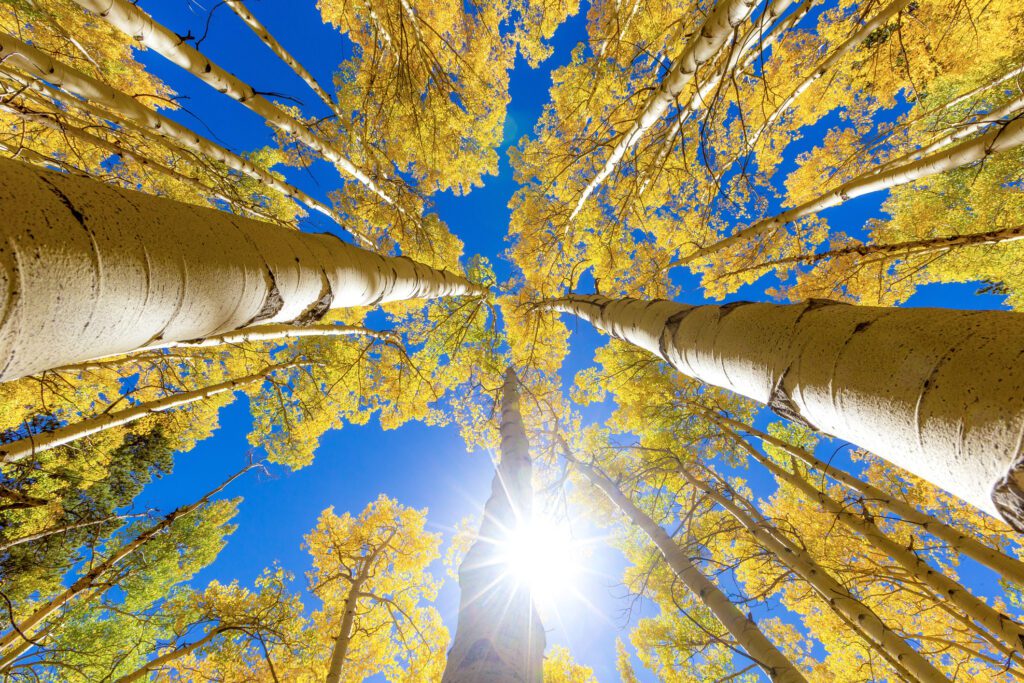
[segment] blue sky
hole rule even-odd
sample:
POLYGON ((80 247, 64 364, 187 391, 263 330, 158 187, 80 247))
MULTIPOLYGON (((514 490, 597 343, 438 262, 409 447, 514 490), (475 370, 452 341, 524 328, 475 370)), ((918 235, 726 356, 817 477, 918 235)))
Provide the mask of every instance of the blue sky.
MULTIPOLYGON (((236 521, 239 527, 214 565, 195 578, 196 586, 213 579, 249 582, 275 561, 295 573, 300 587, 310 563, 300 544, 322 510, 330 506, 356 514, 382 492, 412 507, 427 507, 432 528, 446 533, 462 518, 479 510, 489 491, 492 472, 489 453, 468 453, 455 428, 428 428, 416 423, 385 433, 373 422, 364 427, 348 427, 325 435, 313 465, 294 473, 275 468, 269 475, 246 476, 227 492, 245 497, 236 521)), ((587 600, 570 599, 558 606, 563 619, 547 619, 548 642, 568 644, 577 660, 592 667, 601 681, 617 681, 614 664, 615 636, 625 637, 627 603, 617 582, 623 563, 613 550, 598 548, 589 564, 596 570, 580 579, 580 592, 587 600)), ((251 446, 245 441, 251 420, 243 397, 221 412, 221 427, 213 437, 177 459, 173 474, 145 489, 137 504, 166 509, 194 498, 243 465, 251 446)), ((153 54, 141 57, 159 77, 188 98, 183 103, 194 116, 180 111, 174 117, 239 152, 272 143, 271 130, 254 114, 153 54)), ((300 97, 308 113, 328 113, 314 95, 224 6, 215 11, 203 52, 259 89, 300 97)), ((507 204, 516 188, 503 146, 500 173, 464 198, 445 193, 434 197, 437 212, 466 244, 466 253, 488 255, 504 277, 510 269, 501 261, 509 215, 507 204)), ((322 84, 330 84, 333 70, 348 55, 345 42, 335 30, 321 23, 313 0, 248 0, 252 11, 322 84)), ((554 39, 555 53, 535 71, 518 59, 511 80, 511 100, 505 145, 530 132, 547 98, 551 70, 567 63, 572 48, 585 38, 585 8, 560 28, 554 39)), ((143 0, 141 6, 178 33, 202 35, 209 5, 143 0)), ((995 296, 973 296, 975 285, 924 287, 908 305, 938 305, 961 308, 996 308, 1002 304, 995 296)), ((572 353, 562 375, 567 381, 589 362, 602 339, 585 325, 573 325, 572 353)), ((333 168, 320 162, 310 173, 291 171, 288 179, 321 200, 341 181, 333 168)), ((879 200, 866 198, 827 215, 850 231, 878 210, 879 200)), ((446 623, 453 632, 458 600, 457 585, 447 581, 437 604, 446 623)), ((743 289, 730 299, 763 299, 764 282, 743 289)), ((702 299, 693 281, 683 278, 684 294, 692 304, 702 299)), ((326 221, 314 216, 305 229, 328 230, 326 221)))

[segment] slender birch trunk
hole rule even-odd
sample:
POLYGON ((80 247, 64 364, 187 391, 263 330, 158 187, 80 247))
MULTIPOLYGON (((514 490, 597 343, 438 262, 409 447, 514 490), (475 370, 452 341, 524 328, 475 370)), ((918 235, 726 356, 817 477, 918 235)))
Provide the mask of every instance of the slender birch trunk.
POLYGON ((232 332, 258 323, 302 325, 316 321, 331 309, 410 299, 485 292, 463 278, 425 266, 403 257, 386 257, 354 247, 329 234, 310 234, 57 173, 4 159, 0 161, 0 208, 7 219, 0 228, 0 291, 6 293, 0 307, 0 380, 4 381, 103 356, 128 353, 142 347, 200 339, 232 332))
POLYGON ((997 229, 978 233, 934 237, 889 244, 863 244, 815 253, 781 258, 733 271, 731 274, 737 274, 751 270, 779 265, 796 264, 812 265, 824 260, 849 256, 860 256, 869 259, 876 257, 883 259, 892 259, 951 251, 963 247, 992 245, 1024 239, 1024 224, 1013 227, 997 229))
POLYGON ((0 544, 0 552, 5 552, 13 547, 38 540, 50 536, 106 523, 113 521, 142 517, 146 513, 135 513, 137 514, 115 515, 111 515, 100 519, 84 521, 57 527, 52 527, 36 533, 25 536, 0 544))
POLYGON ((1024 585, 1024 563, 982 543, 970 535, 945 523, 905 502, 897 497, 820 460, 807 450, 795 446, 744 423, 713 412, 707 412, 710 418, 732 430, 742 431, 789 454, 805 463, 811 471, 822 473, 863 496, 865 501, 877 504, 889 512, 935 536, 946 543, 956 552, 964 555, 993 570, 1008 580, 1024 585))
POLYGON ((895 0, 871 18, 856 32, 829 54, 827 58, 818 64, 813 71, 804 78, 783 102, 770 113, 763 124, 746 142, 746 148, 749 150, 754 148, 760 138, 796 100, 802 94, 823 76, 835 67, 844 57, 861 44, 877 29, 883 26, 910 4, 912 0, 895 0))
POLYGON ((573 295, 543 302, 548 309, 572 313, 611 335, 654 353, 686 375, 766 404, 781 416, 851 442, 1001 518, 1019 530, 1024 529, 1024 476, 1020 435, 1024 430, 1024 365, 1018 361, 1024 351, 1024 316, 1014 312, 886 308, 849 305, 823 300, 784 305, 742 302, 723 305, 689 306, 672 302, 573 295))
POLYGON ((602 182, 613 173, 619 161, 665 113, 692 80, 699 68, 716 57, 739 25, 747 19, 760 0, 721 0, 713 9, 704 23, 684 49, 632 125, 619 140, 602 168, 584 189, 570 217, 570 222, 581 211, 587 199, 602 182))
MULTIPOLYGON (((110 111, 138 126, 149 134, 168 141, 172 144, 223 164, 230 169, 246 175, 328 217, 341 225, 342 219, 328 206, 278 178, 268 171, 235 154, 189 129, 141 104, 131 97, 89 76, 55 60, 46 54, 8 35, 0 33, 0 69, 9 66, 22 70, 31 77, 45 80, 89 102, 101 104, 110 111)), ((45 92, 45 84, 33 82, 30 87, 39 92, 45 92)), ((18 74, 9 74, 14 78, 19 78, 18 74)))
POLYGON ((853 595, 806 552, 789 541, 765 519, 755 512, 749 503, 745 504, 746 511, 734 500, 722 494, 715 485, 705 482, 681 466, 677 469, 691 485, 703 492, 722 507, 748 531, 760 545, 770 552, 778 561, 810 585, 823 600, 846 620, 859 625, 858 631, 867 635, 869 643, 893 656, 919 680, 925 683, 949 680, 908 643, 896 633, 869 607, 853 595))
POLYGON ((157 22, 145 12, 127 0, 73 0, 76 4, 98 16, 148 48, 153 50, 217 90, 244 105, 275 127, 299 140, 362 184, 390 205, 395 201, 361 170, 356 167, 337 147, 313 133, 302 123, 256 92, 254 88, 222 68, 184 41, 176 34, 157 22))
POLYGON ((167 529, 177 520, 190 514, 207 503, 236 479, 252 469, 256 465, 249 465, 194 502, 176 509, 166 515, 157 523, 146 529, 107 558, 97 563, 62 592, 41 604, 27 617, 18 622, 18 629, 12 628, 0 637, 0 654, 25 640, 24 636, 31 637, 36 628, 51 615, 94 587, 97 582, 109 571, 167 529))
POLYGON ((988 126, 1003 123, 1009 120, 1024 108, 1024 94, 988 113, 980 115, 973 121, 967 124, 951 126, 943 135, 917 149, 889 160, 871 172, 878 173, 897 165, 905 163, 909 160, 916 160, 922 157, 935 152, 949 145, 964 139, 988 126))
POLYGON ((54 368, 53 372, 83 372, 117 366, 136 361, 156 361, 170 356, 152 352, 174 348, 206 348, 247 343, 276 342, 291 339, 310 337, 324 337, 365 336, 385 343, 396 344, 400 343, 400 337, 392 332, 374 330, 360 326, 328 325, 301 326, 284 324, 255 326, 229 333, 191 341, 170 342, 139 348, 129 356, 118 356, 98 358, 81 363, 54 368))
POLYGON ((115 679, 114 683, 131 683, 148 678, 150 674, 167 664, 191 653, 205 646, 226 629, 219 627, 211 630, 201 638, 194 642, 178 647, 155 658, 129 674, 115 679))
POLYGON ((724 431, 740 444, 749 455, 772 473, 775 478, 791 485, 807 500, 818 503, 848 529, 866 539, 874 548, 894 561, 916 580, 931 590, 939 601, 948 601, 969 617, 981 624, 1020 654, 1024 654, 1024 627, 1009 616, 998 611, 974 595, 960 584, 931 567, 914 552, 888 537, 868 518, 852 512, 801 476, 788 471, 764 456, 745 440, 727 427, 723 427, 724 431))
POLYGON ((122 410, 105 413, 43 433, 33 434, 21 439, 0 445, 0 463, 10 464, 85 437, 110 429, 123 426, 148 416, 181 407, 223 393, 232 392, 263 380, 273 371, 295 366, 297 362, 269 366, 256 373, 239 378, 234 378, 199 389, 181 392, 143 403, 122 410))
POLYGON ((677 261, 672 265, 685 265, 697 259, 706 257, 734 244, 774 230, 798 219, 841 204, 856 197, 897 187, 936 174, 951 171, 983 160, 994 154, 1015 149, 1024 143, 1024 118, 1019 117, 997 126, 995 130, 913 161, 891 167, 879 172, 868 171, 813 199, 774 216, 765 218, 709 246, 700 248, 677 261))
POLYGON ((241 0, 225 0, 225 4, 248 26, 254 34, 304 82, 339 119, 344 119, 344 114, 333 98, 328 94, 311 73, 282 46, 241 0))
POLYGON ((995 87, 1011 79, 1024 74, 1024 64, 1012 69, 1006 73, 983 84, 974 89, 955 98, 949 102, 942 106, 943 109, 949 109, 985 91, 995 87))
POLYGON ((770 680, 780 683, 796 683, 806 681, 805 677, 761 631, 753 620, 749 619, 716 585, 691 563, 687 555, 662 527, 637 507, 615 484, 586 464, 573 459, 573 464, 593 484, 602 490, 612 503, 649 537, 659 550, 674 574, 703 605, 708 608, 736 640, 749 656, 766 674, 770 680))
POLYGON ((364 565, 359 575, 350 585, 349 591, 343 606, 343 613, 339 633, 333 645, 326 679, 326 683, 341 683, 348 651, 351 641, 352 631, 358 600, 361 595, 360 590, 367 577, 368 565, 364 565))
POLYGON ((505 374, 501 400, 501 459, 492 482, 491 494, 486 503, 477 539, 464 557, 459 569, 460 602, 457 627, 442 679, 442 683, 480 683, 484 681, 516 683, 541 683, 543 674, 543 654, 545 647, 545 634, 528 587, 518 585, 517 578, 509 574, 505 547, 515 529, 529 520, 532 513, 532 461, 519 403, 518 379, 510 366, 505 374))

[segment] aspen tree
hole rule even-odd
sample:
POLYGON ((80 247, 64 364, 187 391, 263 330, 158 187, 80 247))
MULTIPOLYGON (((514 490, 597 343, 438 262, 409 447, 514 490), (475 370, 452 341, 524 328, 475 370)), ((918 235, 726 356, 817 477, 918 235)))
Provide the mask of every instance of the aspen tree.
MULTIPOLYGON (((221 163, 233 170, 245 174, 327 216, 341 224, 341 220, 331 208, 281 180, 275 175, 136 101, 136 100, 96 79, 63 64, 31 46, 0 32, 0 68, 15 67, 29 75, 50 82, 87 101, 101 104, 115 114, 137 125, 154 136, 169 140, 175 145, 221 163)), ((33 88, 45 91, 45 84, 31 84, 33 88)))
POLYGON ((760 0, 723 0, 716 4, 703 25, 695 32, 694 36, 675 60, 669 73, 661 82, 634 121, 613 148, 603 166, 584 189, 570 215, 570 221, 576 218, 588 198, 603 181, 614 172, 616 166, 622 158, 647 132, 663 115, 693 78, 700 67, 715 58, 739 25, 747 19, 760 0))
POLYGON ((464 557, 459 568, 460 602, 457 628, 444 672, 443 683, 473 683, 486 680, 526 683, 540 683, 543 673, 544 631, 529 590, 510 574, 502 553, 516 530, 530 520, 533 508, 532 463, 526 431, 521 412, 518 377, 510 365, 506 370, 502 387, 500 424, 501 460, 492 482, 491 494, 486 503, 477 539, 464 557))
POLYGON ((157 522, 142 529, 132 538, 128 540, 106 557, 87 567, 83 574, 60 593, 39 603, 29 615, 18 620, 9 631, 0 635, 0 668, 8 664, 11 656, 10 649, 31 638, 36 631, 52 615, 82 596, 97 589, 106 590, 110 586, 102 583, 108 573, 152 541, 172 528, 177 522, 209 504, 213 498, 235 480, 257 465, 253 464, 242 469, 194 502, 180 507, 170 512, 157 522))
POLYGON ((771 461, 728 428, 724 426, 725 433, 731 436, 749 455, 772 473, 777 479, 793 486, 809 501, 818 503, 841 523, 860 535, 902 567, 921 584, 929 587, 939 600, 948 600, 970 618, 975 620, 996 635, 1008 646, 1024 655, 1024 627, 1010 617, 989 606, 961 585, 930 566, 913 552, 887 536, 868 518, 845 509, 843 505, 816 487, 798 473, 791 472, 771 461))
POLYGON ((764 218, 709 246, 699 248, 672 264, 685 265, 699 259, 703 259, 727 247, 772 231, 798 219, 841 204, 853 198, 874 192, 890 189, 938 173, 946 172, 983 161, 991 155, 1012 150, 1024 144, 1024 118, 1017 117, 1008 121, 1001 121, 992 125, 996 129, 975 138, 963 141, 950 148, 934 152, 919 159, 895 165, 878 172, 867 172, 815 198, 774 216, 764 218))
POLYGON ((787 305, 741 302, 719 306, 690 306, 670 302, 572 295, 542 303, 549 309, 572 313, 616 338, 623 339, 658 356, 687 376, 730 390, 771 407, 778 414, 856 444, 941 487, 1018 528, 1024 528, 1024 492, 1018 482, 1019 434, 1024 425, 1024 371, 1016 361, 1024 335, 1024 318, 1010 312, 931 309, 891 309, 845 305, 819 300, 787 305))
POLYGON ((1014 582, 1024 585, 1024 563, 982 543, 970 535, 951 526, 903 501, 898 497, 820 460, 807 450, 784 441, 747 424, 713 412, 705 412, 709 419, 721 423, 725 428, 744 432, 765 443, 780 449, 805 463, 811 471, 822 473, 862 495, 864 499, 880 506, 910 523, 918 526, 945 542, 955 551, 969 557, 1014 582))
POLYGON ((881 650, 885 651, 923 683, 949 680, 908 643, 891 629, 872 609, 854 596, 834 577, 826 571, 803 550, 785 539, 783 535, 758 513, 749 502, 743 499, 720 477, 716 477, 716 483, 706 481, 690 472, 687 465, 680 463, 678 471, 689 484, 702 491, 727 511, 764 547, 781 563, 814 588, 820 597, 824 600, 863 636, 881 650), (719 487, 730 494, 726 496, 719 487))
POLYGON ((196 390, 179 392, 156 400, 142 403, 122 410, 109 412, 41 434, 35 434, 19 440, 0 445, 0 463, 14 463, 42 452, 97 433, 109 429, 120 427, 153 414, 173 409, 223 393, 236 391, 249 385, 264 381, 271 373, 297 366, 297 361, 267 367, 256 373, 238 378, 234 378, 196 390))
POLYGON ((761 667, 772 681, 802 682, 806 680, 802 674, 776 647, 760 630, 755 623, 736 607, 722 591, 695 566, 688 559, 687 554, 665 530, 630 501, 616 484, 587 464, 573 459, 573 465, 594 485, 599 488, 632 523, 642 529, 662 554, 674 573, 701 602, 713 612, 716 617, 728 630, 753 661, 761 667))
POLYGON ((238 217, 33 168, 17 162, 0 159, 0 205, 9 217, 4 229, 8 246, 2 255, 5 272, 19 274, 20 286, 7 279, 0 340, 0 379, 9 380, 51 368, 167 342, 188 341, 223 334, 258 323, 270 324, 314 322, 330 309, 408 299, 483 292, 463 278, 417 264, 405 258, 383 257, 346 244, 334 236, 305 234, 238 217))
POLYGON ((358 168, 334 145, 313 133, 302 123, 296 120, 257 92, 254 88, 223 69, 135 5, 121 0, 73 0, 79 5, 192 74, 216 90, 229 96, 253 111, 272 125, 294 136, 389 204, 395 203, 364 171, 358 168))

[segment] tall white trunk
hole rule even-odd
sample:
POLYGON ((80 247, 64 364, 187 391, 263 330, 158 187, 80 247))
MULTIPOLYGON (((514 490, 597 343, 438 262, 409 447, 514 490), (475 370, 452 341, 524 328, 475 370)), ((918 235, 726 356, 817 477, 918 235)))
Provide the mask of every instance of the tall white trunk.
POLYGON ((1014 149, 1024 143, 1024 118, 1018 117, 1002 124, 993 125, 994 129, 985 134, 923 157, 917 160, 886 168, 880 172, 869 171, 816 198, 776 215, 762 219, 729 237, 720 240, 709 246, 700 248, 677 261, 674 265, 684 265, 699 258, 703 258, 743 240, 747 240, 781 227, 798 219, 841 204, 858 196, 889 189, 939 173, 946 172, 984 160, 990 155, 1014 149))
MULTIPOLYGON (((46 54, 8 35, 0 33, 0 69, 17 68, 34 78, 43 79, 89 102, 101 105, 118 116, 136 125, 148 134, 195 153, 223 164, 228 168, 253 178, 288 197, 301 202, 312 209, 327 215, 340 225, 343 221, 331 208, 291 185, 279 179, 271 173, 187 128, 141 104, 131 97, 50 57, 46 54)), ((28 86, 46 95, 46 85, 38 81, 28 86)), ((21 78, 16 72, 12 77, 21 78)))
POLYGON ((477 539, 467 553, 459 568, 460 602, 457 627, 442 679, 443 683, 541 683, 545 635, 528 586, 520 585, 519 579, 509 572, 507 552, 509 541, 518 526, 529 521, 532 510, 532 464, 527 437, 519 406, 518 379, 510 367, 506 372, 501 401, 501 461, 492 482, 491 494, 485 505, 483 517, 477 539))
POLYGON ((179 392, 159 399, 142 403, 122 410, 107 412, 50 431, 32 435, 12 442, 0 444, 0 463, 13 463, 34 455, 100 432, 125 425, 151 415, 187 405, 222 393, 231 392, 262 381, 274 370, 287 368, 296 364, 290 363, 265 368, 259 372, 238 378, 234 378, 199 389, 179 392))
POLYGON ((632 125, 615 146, 605 164, 583 191, 570 217, 571 221, 581 211, 587 199, 602 182, 613 173, 619 161, 646 133, 664 114, 691 81, 699 68, 717 56, 722 48, 739 25, 747 19, 760 0, 722 0, 715 7, 679 57, 674 61, 670 71, 649 99, 632 125))
POLYGON ((747 149, 752 149, 761 137, 793 103, 803 93, 819 79, 837 65, 845 56, 862 43, 877 29, 882 27, 892 18, 909 5, 912 0, 895 0, 871 18, 856 32, 829 54, 829 56, 815 67, 813 71, 804 78, 783 102, 770 113, 763 124, 748 140, 746 144, 747 149))
POLYGON ((633 524, 641 528, 651 541, 656 545, 674 574, 701 603, 710 610, 757 665, 776 683, 800 683, 806 680, 802 673, 789 661, 761 631, 718 587, 690 562, 686 552, 675 542, 663 528, 641 510, 612 482, 585 463, 574 461, 574 465, 589 481, 602 490, 605 494, 633 524))
POLYGON ((882 490, 858 478, 821 461, 808 451, 776 438, 749 425, 718 414, 711 414, 712 419, 725 424, 729 428, 744 432, 780 449, 802 461, 813 471, 829 477, 862 495, 866 501, 876 505, 946 542, 955 552, 966 556, 993 570, 1009 580, 1024 586, 1024 563, 984 544, 968 534, 945 523, 907 503, 895 495, 882 490))
POLYGON ((302 123, 294 119, 283 110, 256 92, 254 88, 213 62, 174 33, 154 20, 147 13, 126 0, 72 0, 79 6, 94 13, 126 34, 192 74, 212 87, 242 104, 282 131, 295 137, 390 204, 394 201, 362 171, 358 168, 334 145, 313 133, 302 123))
POLYGON ((709 483, 694 475, 681 465, 679 471, 690 484, 702 491, 721 506, 749 532, 758 543, 772 554, 778 561, 811 586, 824 602, 849 623, 857 625, 856 630, 878 649, 894 657, 922 683, 936 683, 950 680, 895 632, 867 605, 849 592, 844 585, 819 565, 804 549, 793 543, 754 510, 753 506, 730 491, 730 496, 724 495, 715 483, 709 483))
POLYGON ((886 308, 848 305, 822 300, 786 305, 740 302, 718 306, 689 306, 667 301, 614 300, 599 296, 568 296, 546 302, 550 309, 573 313, 612 335, 658 355, 685 374, 768 405, 779 414, 858 445, 1024 530, 1024 475, 1021 440, 1024 425, 1024 316, 1016 312, 886 308))
POLYGON ((368 565, 364 565, 359 574, 349 585, 349 591, 342 608, 343 612, 338 634, 335 639, 333 644, 325 683, 341 683, 349 648, 352 638, 352 631, 359 599, 362 595, 360 591, 367 577, 368 565))
POLYGON ((915 553, 887 536, 867 517, 854 513, 819 489, 802 476, 788 471, 764 456, 743 439, 727 428, 727 432, 757 461, 774 475, 778 480, 787 482, 799 491, 802 496, 812 502, 817 502, 847 528, 863 537, 881 553, 892 559, 920 584, 931 589, 938 601, 947 601, 994 634, 1004 643, 1017 651, 1018 656, 1024 652, 1024 627, 1009 616, 991 607, 957 582, 931 567, 915 553))
POLYGON ((10 380, 49 369, 168 342, 192 341, 231 332, 259 323, 305 324, 317 321, 328 309, 370 305, 391 301, 485 292, 461 277, 424 266, 403 257, 386 257, 352 246, 329 234, 309 234, 123 189, 2 159, 0 163, 0 209, 5 219, 0 228, 0 380, 10 380))
POLYGON ((311 73, 286 50, 273 36, 269 31, 253 14, 241 0, 225 0, 225 4, 254 32, 266 46, 298 75, 315 94, 341 119, 345 116, 333 98, 328 94, 311 73))

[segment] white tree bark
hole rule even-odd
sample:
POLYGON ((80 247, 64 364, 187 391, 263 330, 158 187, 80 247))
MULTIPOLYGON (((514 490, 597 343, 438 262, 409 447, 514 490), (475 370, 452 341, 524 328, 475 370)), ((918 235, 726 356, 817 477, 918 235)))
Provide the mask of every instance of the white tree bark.
POLYGON ((699 68, 717 56, 722 48, 739 25, 747 19, 760 0, 722 0, 714 8, 693 38, 673 64, 669 73, 661 82, 629 129, 619 140, 604 165, 583 191, 570 217, 572 221, 582 209, 587 199, 602 182, 611 175, 622 158, 664 114, 691 81, 699 68))
POLYGON ((709 413, 711 418, 731 428, 748 434, 780 449, 802 461, 813 471, 824 474, 863 496, 866 502, 876 504, 880 507, 942 540, 958 553, 965 555, 1012 581, 1024 586, 1024 563, 984 544, 968 534, 945 523, 907 503, 895 495, 880 489, 860 479, 821 461, 808 451, 776 438, 751 426, 716 413, 709 413))
POLYGON ((601 490, 632 523, 640 528, 656 546, 675 575, 699 601, 708 608, 770 679, 777 683, 802 683, 806 680, 802 673, 789 661, 761 631, 718 587, 690 562, 686 552, 674 541, 664 529, 635 505, 615 484, 586 464, 573 460, 574 465, 587 479, 601 490))
POLYGON ((314 93, 341 119, 345 116, 333 98, 328 94, 311 73, 283 47, 245 5, 241 0, 225 0, 225 4, 253 31, 266 46, 298 75, 314 93))
POLYGON ((838 205, 859 196, 892 188, 936 174, 946 172, 984 160, 990 155, 1014 149, 1024 143, 1024 118, 1019 117, 995 127, 985 134, 916 160, 888 168, 880 172, 869 171, 816 198, 776 215, 762 219, 742 230, 709 246, 700 248, 677 261, 672 265, 684 265, 699 258, 703 258, 743 240, 747 240, 781 227, 790 222, 838 205))
POLYGON ((31 435, 21 439, 0 445, 0 463, 13 463, 36 454, 106 430, 122 426, 151 415, 187 405, 222 393, 233 392, 248 385, 263 381, 273 371, 293 366, 297 363, 287 363, 268 367, 258 372, 238 378, 234 378, 199 389, 179 392, 159 399, 138 404, 126 409, 108 412, 46 432, 31 435))
MULTIPOLYGON (((279 179, 271 173, 187 128, 141 104, 131 97, 87 75, 59 62, 42 52, 8 35, 0 33, 0 69, 16 68, 35 78, 43 79, 89 102, 99 104, 154 136, 168 141, 172 144, 221 163, 230 169, 246 175, 285 195, 301 202, 310 208, 326 215, 340 225, 343 221, 331 208, 291 185, 279 179)), ((45 95, 47 87, 42 83, 36 83, 29 86, 45 95)), ((11 74, 16 78, 20 78, 19 74, 11 74)))
POLYGON ((753 148, 765 131, 769 129, 797 98, 826 73, 836 66, 839 61, 867 39, 872 32, 883 26, 906 7, 913 0, 895 0, 871 18, 856 32, 829 54, 827 58, 817 65, 814 70, 803 79, 784 101, 769 114, 760 128, 748 139, 746 146, 748 150, 753 148))
POLYGON ((849 510, 843 505, 816 487, 800 474, 790 472, 763 455, 738 435, 726 428, 727 432, 746 450, 748 454, 773 474, 780 482, 785 481, 798 490, 803 497, 811 502, 817 502, 830 514, 851 531, 861 536, 879 551, 893 560, 920 584, 931 589, 937 601, 948 601, 971 619, 982 625, 1008 646, 1017 651, 1018 657, 1024 652, 1024 629, 1017 621, 993 608, 939 570, 935 570, 911 550, 903 546, 882 532, 870 519, 849 510))
POLYGON ((164 343, 190 341, 228 333, 256 324, 307 324, 317 321, 328 309, 370 305, 391 301, 486 292, 459 276, 424 266, 403 257, 385 257, 352 246, 329 234, 309 234, 123 189, 2 159, 0 165, 0 292, 0 380, 6 381, 48 369, 164 343))
POLYGON ((184 41, 176 34, 154 20, 141 9, 126 0, 73 0, 81 7, 94 13, 113 26, 192 74, 218 91, 234 99, 265 119, 268 123, 298 139, 391 205, 393 199, 331 143, 314 134, 303 124, 293 118, 257 92, 254 88, 225 70, 184 41))
POLYGON ((702 491, 732 515, 754 538, 757 542, 774 556, 782 566, 786 567, 812 587, 817 594, 838 614, 864 636, 866 641, 885 653, 892 656, 921 683, 937 683, 949 680, 905 640, 890 628, 871 608, 849 592, 845 586, 823 568, 804 550, 790 541, 766 520, 758 514, 749 503, 731 498, 720 492, 715 484, 703 481, 680 465, 679 471, 691 485, 702 491))
POLYGON ((507 544, 518 525, 529 521, 532 510, 532 464, 528 441, 519 406, 518 378, 510 367, 506 372, 501 401, 501 460, 492 482, 491 494, 485 505, 483 517, 477 539, 467 553, 459 568, 460 603, 457 627, 442 679, 443 683, 542 683, 545 635, 528 586, 519 585, 519 580, 508 571, 507 544))
POLYGON ((742 302, 694 307, 662 300, 650 301, 574 295, 548 301, 547 308, 572 313, 610 334, 654 353, 685 374, 768 405, 779 414, 858 445, 1024 530, 1024 470, 1021 441, 1024 419, 1024 316, 1014 312, 887 308, 848 305, 821 300, 785 305, 742 302))

